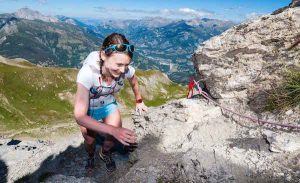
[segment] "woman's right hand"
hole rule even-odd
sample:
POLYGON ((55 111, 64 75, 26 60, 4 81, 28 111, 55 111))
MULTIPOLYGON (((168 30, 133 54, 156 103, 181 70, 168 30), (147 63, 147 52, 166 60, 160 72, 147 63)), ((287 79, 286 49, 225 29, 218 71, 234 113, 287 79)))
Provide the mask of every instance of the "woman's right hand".
POLYGON ((120 142, 124 145, 130 146, 129 142, 130 143, 136 143, 137 138, 135 133, 132 131, 128 129, 119 127, 115 127, 113 131, 112 132, 112 136, 114 137, 120 142))

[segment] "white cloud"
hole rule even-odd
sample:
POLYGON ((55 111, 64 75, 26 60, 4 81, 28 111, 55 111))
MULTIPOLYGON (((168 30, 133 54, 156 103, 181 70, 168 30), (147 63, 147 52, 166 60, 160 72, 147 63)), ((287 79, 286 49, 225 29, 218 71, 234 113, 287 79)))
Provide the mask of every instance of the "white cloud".
POLYGON ((210 16, 212 13, 205 11, 196 10, 188 8, 182 8, 177 11, 183 15, 185 15, 190 16, 188 15, 195 17, 197 17, 210 16))
POLYGON ((98 7, 94 7, 98 10, 105 12, 123 13, 141 13, 148 14, 157 13, 158 11, 143 10, 139 9, 132 9, 118 8, 114 8, 98 7))
POLYGON ((46 4, 47 2, 47 0, 36 0, 39 2, 37 3, 46 4))
POLYGON ((250 13, 245 15, 246 17, 246 19, 251 20, 255 19, 260 16, 264 14, 261 13, 253 12, 250 13))
POLYGON ((160 14, 163 16, 177 17, 184 18, 194 18, 205 17, 213 15, 213 12, 208 11, 204 10, 198 10, 187 8, 181 8, 179 9, 174 10, 170 9, 164 9, 160 10, 160 14))
POLYGON ((167 18, 195 18, 207 16, 211 16, 213 13, 209 11, 203 10, 199 10, 187 8, 173 9, 150 10, 134 9, 114 8, 112 8, 100 7, 96 7, 94 8, 100 11, 98 12, 106 13, 111 12, 109 13, 120 14, 125 14, 133 16, 161 16, 167 18))

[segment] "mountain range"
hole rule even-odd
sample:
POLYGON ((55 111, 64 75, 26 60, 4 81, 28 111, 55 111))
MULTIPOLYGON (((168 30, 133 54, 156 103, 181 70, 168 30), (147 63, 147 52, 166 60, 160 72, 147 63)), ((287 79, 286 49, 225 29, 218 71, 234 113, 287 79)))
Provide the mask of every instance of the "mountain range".
POLYGON ((80 62, 86 57, 88 53, 99 48, 100 44, 107 35, 113 32, 123 33, 136 48, 134 59, 134 65, 138 68, 146 70, 149 69, 156 69, 165 73, 174 81, 179 82, 183 82, 187 80, 188 76, 194 72, 192 62, 189 61, 191 56, 197 45, 210 38, 221 33, 235 24, 233 22, 208 19, 178 20, 174 20, 157 17, 138 20, 118 20, 100 21, 97 23, 90 24, 88 20, 80 20, 64 16, 60 16, 52 17, 43 15, 36 11, 31 10, 27 8, 23 8, 12 14, 0 14, 0 55, 10 58, 24 58, 33 63, 47 66, 70 67, 80 67, 80 62))
POLYGON ((23 58, 29 60, 33 63, 48 66, 71 67, 75 67, 79 65, 80 60, 83 60, 90 51, 97 49, 101 40, 86 31, 81 27, 59 21, 55 22, 52 18, 47 19, 36 12, 31 12, 31 10, 24 11, 21 8, 20 13, 10 14, 4 14, 0 15, 0 55, 10 58, 23 58), (25 16, 29 19, 24 19, 25 16), (28 14, 24 14, 25 11, 28 14))
POLYGON ((193 63, 189 60, 198 45, 212 37, 220 34, 235 24, 229 21, 225 21, 203 18, 203 19, 179 20, 175 20, 158 17, 154 18, 147 18, 139 20, 116 20, 102 21, 97 24, 93 30, 106 36, 112 32, 119 32, 125 34, 136 47, 139 55, 135 60, 135 64, 138 68, 145 69, 157 69, 167 74, 171 80, 178 82, 186 82, 188 77, 194 73, 193 63))

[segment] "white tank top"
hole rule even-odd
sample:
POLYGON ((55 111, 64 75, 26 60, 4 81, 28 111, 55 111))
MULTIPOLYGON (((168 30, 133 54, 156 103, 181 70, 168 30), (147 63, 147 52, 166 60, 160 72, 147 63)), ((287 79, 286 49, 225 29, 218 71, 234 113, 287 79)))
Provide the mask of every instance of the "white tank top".
POLYGON ((89 93, 89 107, 92 108, 98 108, 111 103, 115 102, 114 93, 116 93, 121 90, 124 86, 124 80, 128 78, 132 78, 134 76, 135 70, 133 67, 129 66, 125 73, 120 76, 117 80, 113 80, 111 84, 112 85, 108 85, 99 77, 101 77, 100 72, 100 64, 99 51, 94 51, 89 54, 87 58, 83 61, 83 65, 79 72, 77 76, 77 82, 81 84, 87 88, 90 92, 89 93))

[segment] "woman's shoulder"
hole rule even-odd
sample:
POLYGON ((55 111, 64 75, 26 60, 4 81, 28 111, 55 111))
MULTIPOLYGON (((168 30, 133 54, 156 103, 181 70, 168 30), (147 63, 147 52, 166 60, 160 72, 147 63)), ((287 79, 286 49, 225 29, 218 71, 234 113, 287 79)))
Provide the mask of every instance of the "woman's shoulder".
POLYGON ((80 70, 81 72, 92 73, 99 73, 99 61, 100 63, 99 55, 99 51, 94 51, 90 53, 83 62, 83 64, 80 70))
POLYGON ((128 64, 128 68, 126 72, 135 70, 135 68, 133 66, 129 65, 128 64))
POLYGON ((135 73, 135 68, 129 65, 127 70, 125 72, 125 78, 132 78, 132 77, 135 73))
POLYGON ((99 55, 99 51, 94 51, 90 53, 83 62, 83 65, 98 65, 98 64, 100 61, 99 55))

